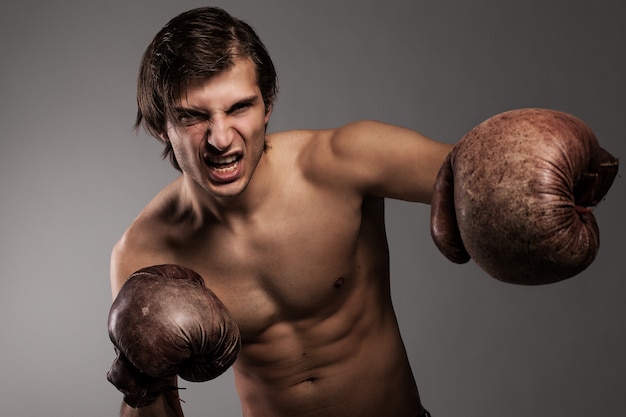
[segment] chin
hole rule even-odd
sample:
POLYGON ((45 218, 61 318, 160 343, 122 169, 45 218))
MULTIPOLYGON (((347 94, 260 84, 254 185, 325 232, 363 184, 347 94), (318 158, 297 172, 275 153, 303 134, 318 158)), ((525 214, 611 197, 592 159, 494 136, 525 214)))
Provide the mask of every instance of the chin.
POLYGON ((211 184, 205 189, 213 196, 217 198, 225 198, 223 199, 233 198, 237 197, 244 193, 247 187, 247 183, 248 182, 244 183, 240 180, 233 183, 216 185, 215 184, 211 184))

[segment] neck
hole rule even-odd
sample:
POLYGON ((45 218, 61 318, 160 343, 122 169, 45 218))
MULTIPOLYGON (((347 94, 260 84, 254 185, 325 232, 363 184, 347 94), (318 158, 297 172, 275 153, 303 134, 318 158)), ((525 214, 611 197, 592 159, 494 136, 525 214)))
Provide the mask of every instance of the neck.
POLYGON ((225 197, 213 195, 206 190, 197 183, 189 176, 183 173, 182 182, 182 197, 196 214, 201 217, 208 215, 223 223, 229 223, 252 217, 265 203, 270 196, 271 187, 269 179, 267 158, 264 156, 255 171, 247 187, 239 194, 225 197))

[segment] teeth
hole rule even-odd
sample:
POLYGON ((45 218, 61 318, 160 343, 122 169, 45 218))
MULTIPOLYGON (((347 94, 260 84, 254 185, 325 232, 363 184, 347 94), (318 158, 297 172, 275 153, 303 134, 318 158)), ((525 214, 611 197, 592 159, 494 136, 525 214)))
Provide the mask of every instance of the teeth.
POLYGON ((209 157, 208 160, 213 164, 218 164, 223 165, 232 163, 236 161, 238 157, 234 156, 229 156, 225 157, 209 157))

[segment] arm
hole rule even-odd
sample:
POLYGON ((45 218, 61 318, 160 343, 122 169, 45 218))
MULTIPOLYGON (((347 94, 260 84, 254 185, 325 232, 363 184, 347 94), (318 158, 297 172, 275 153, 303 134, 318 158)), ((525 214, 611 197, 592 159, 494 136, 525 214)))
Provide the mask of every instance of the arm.
POLYGON ((157 257, 152 247, 158 239, 150 233, 152 230, 158 227, 145 222, 142 217, 144 217, 142 213, 125 232, 121 239, 116 243, 112 251, 110 259, 110 282, 113 301, 116 298, 120 290, 132 273, 150 265, 166 263, 164 259, 157 257))
POLYGON ((452 145, 437 142, 409 129, 371 121, 362 121, 349 124, 343 127, 329 132, 321 140, 314 143, 316 150, 312 152, 309 165, 312 171, 329 181, 342 184, 350 188, 355 188, 365 195, 426 203, 430 203, 436 176, 445 158, 451 149, 452 145))

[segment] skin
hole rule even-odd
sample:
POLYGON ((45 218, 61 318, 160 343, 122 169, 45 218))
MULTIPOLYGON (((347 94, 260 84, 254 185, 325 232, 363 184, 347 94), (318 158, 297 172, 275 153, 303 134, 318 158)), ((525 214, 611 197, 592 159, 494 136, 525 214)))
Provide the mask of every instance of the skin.
MULTIPOLYGON (((190 86, 180 107, 195 117, 182 119, 183 127, 168 126, 166 140, 170 140, 184 174, 163 189, 143 210, 114 247, 111 265, 111 284, 114 298, 130 273, 151 264, 178 263, 198 271, 232 314, 242 334, 242 350, 233 368, 244 417, 279 416, 418 416, 422 407, 391 303, 388 248, 385 235, 383 197, 429 204, 436 175, 451 146, 431 140, 410 130, 370 121, 354 122, 338 129, 314 131, 294 131, 265 135, 265 128, 272 111, 265 108, 251 62, 241 59, 228 71, 190 86), (233 155, 236 161, 219 171, 205 161, 220 157, 224 163, 233 155)), ((179 401, 171 393, 149 406, 134 410, 122 405, 123 416, 182 416, 179 401)))

